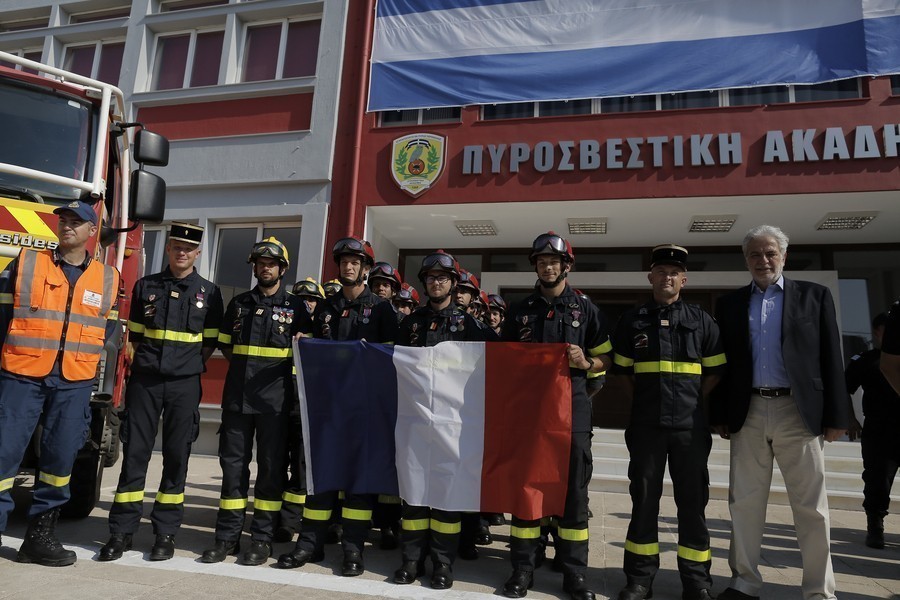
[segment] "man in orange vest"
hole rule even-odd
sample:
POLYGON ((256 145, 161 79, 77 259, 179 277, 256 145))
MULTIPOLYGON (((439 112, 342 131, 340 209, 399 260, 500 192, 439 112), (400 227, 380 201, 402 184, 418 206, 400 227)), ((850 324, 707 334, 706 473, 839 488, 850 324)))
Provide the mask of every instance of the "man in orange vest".
POLYGON ((53 211, 58 215, 58 248, 43 250, 23 249, 0 278, 0 417, 0 533, 5 529, 8 515, 14 505, 10 492, 19 466, 38 421, 43 425, 39 463, 25 538, 16 560, 48 566, 63 566, 74 564, 77 555, 61 546, 54 531, 60 508, 70 497, 69 483, 75 458, 89 436, 91 394, 105 340, 119 327, 116 305, 121 279, 116 269, 94 260, 85 248, 97 231, 97 214, 89 203, 74 201, 53 211))

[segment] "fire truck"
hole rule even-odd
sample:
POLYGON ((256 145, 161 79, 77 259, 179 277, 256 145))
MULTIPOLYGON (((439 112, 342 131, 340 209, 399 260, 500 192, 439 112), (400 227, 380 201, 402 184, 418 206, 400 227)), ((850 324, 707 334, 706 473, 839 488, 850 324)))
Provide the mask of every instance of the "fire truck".
MULTIPOLYGON (((123 92, 113 85, 0 52, 0 195, 0 271, 24 248, 51 249, 57 247, 55 208, 78 199, 92 204, 98 216, 99 232, 89 247, 94 259, 116 267, 122 275, 122 287, 119 292, 119 315, 127 318, 133 283, 142 276, 144 259, 142 222, 157 223, 163 220, 166 184, 159 176, 146 170, 144 166, 165 166, 168 162, 168 140, 128 120, 123 92)), ((91 435, 77 457, 70 482, 71 500, 62 508, 63 516, 86 517, 98 502, 103 469, 114 464, 118 456, 118 414, 122 403, 126 362, 126 330, 123 324, 105 347, 91 401, 91 435)), ((30 481, 39 456, 41 429, 39 424, 16 478, 17 485, 30 481)))

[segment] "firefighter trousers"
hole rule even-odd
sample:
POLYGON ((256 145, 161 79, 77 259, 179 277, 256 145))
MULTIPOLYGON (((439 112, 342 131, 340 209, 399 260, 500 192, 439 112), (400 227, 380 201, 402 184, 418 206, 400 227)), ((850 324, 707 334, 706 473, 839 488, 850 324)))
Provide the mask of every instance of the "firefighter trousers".
MULTIPOLYGON (((586 574, 588 555, 588 487, 592 473, 591 432, 576 432, 572 434, 567 492, 563 515, 559 518, 556 539, 556 552, 565 575, 586 574)), ((534 572, 542 545, 541 536, 541 520, 524 520, 512 515, 510 552, 513 569, 534 572)))
POLYGON ((888 515, 891 491, 900 463, 900 425, 891 420, 883 420, 879 422, 875 417, 868 417, 863 427, 861 442, 861 451, 864 468, 862 475, 864 483, 864 497, 863 506, 866 513, 878 516, 888 515))
POLYGON ((6 529, 8 515, 15 505, 11 493, 15 478, 36 426, 40 423, 43 429, 40 447, 40 453, 29 519, 65 504, 70 498, 69 482, 78 451, 83 447, 90 433, 91 412, 90 408, 91 386, 60 389, 42 382, 25 381, 0 373, 0 533, 6 529))
POLYGON ((199 432, 199 406, 201 394, 200 375, 169 377, 134 372, 129 379, 126 391, 125 407, 119 433, 123 445, 120 477, 109 517, 110 533, 136 533, 142 516, 146 476, 161 417, 163 433, 162 444, 163 467, 161 480, 150 517, 154 533, 176 535, 183 520, 184 506, 184 490, 191 447, 199 432))
POLYGON ((426 556, 430 555, 434 565, 443 564, 452 565, 455 561, 460 540, 461 524, 461 513, 419 506, 412 506, 404 503, 402 509, 401 530, 400 537, 403 562, 424 562, 426 556))
POLYGON ((301 528, 301 520, 306 497, 306 469, 305 452, 303 443, 301 415, 296 411, 290 415, 289 421, 285 464, 287 465, 289 472, 286 489, 282 495, 283 504, 280 513, 279 526, 297 533, 301 528))
MULTIPOLYGON (((339 492, 335 492, 307 495, 303 513, 301 532, 296 548, 313 552, 321 551, 324 547, 329 527, 338 499, 339 492)), ((357 552, 362 553, 367 539, 377 495, 371 494, 346 494, 341 511, 341 522, 343 531, 341 541, 344 552, 357 552)))
POLYGON ((281 509, 285 475, 284 464, 288 419, 286 415, 277 413, 265 414, 246 414, 223 410, 219 439, 219 457, 223 475, 219 508, 216 524, 216 539, 231 542, 238 540, 242 532, 248 500, 250 481, 250 468, 255 437, 257 453, 257 471, 254 488, 253 517, 250 528, 251 538, 257 541, 271 541, 278 516, 281 509))
POLYGON ((630 491, 633 507, 625 545, 624 569, 628 582, 650 586, 659 567, 658 522, 659 508, 667 459, 674 490, 674 499, 677 507, 678 529, 677 561, 684 591, 710 589, 712 583, 710 575, 711 557, 709 534, 705 518, 705 509, 709 496, 709 484, 707 464, 712 442, 710 432, 705 428, 682 430, 648 426, 629 427, 625 436, 630 455, 629 471, 630 491))

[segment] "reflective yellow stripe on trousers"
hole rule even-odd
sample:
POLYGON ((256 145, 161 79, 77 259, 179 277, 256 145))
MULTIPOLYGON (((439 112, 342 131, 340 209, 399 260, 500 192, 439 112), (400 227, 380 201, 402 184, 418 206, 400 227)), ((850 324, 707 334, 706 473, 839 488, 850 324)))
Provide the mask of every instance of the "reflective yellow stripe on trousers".
POLYGON ((435 532, 450 535, 459 534, 461 530, 461 522, 451 523, 443 522, 432 518, 430 521, 430 529, 435 532))
POLYGON ((144 490, 137 490, 139 491, 123 492, 117 492, 114 497, 114 502, 119 503, 142 502, 144 497, 144 490))
POLYGON ((173 494, 169 493, 158 492, 155 501, 161 504, 167 504, 171 505, 182 504, 184 503, 184 493, 173 494))
POLYGON ((644 556, 653 556, 659 554, 659 544, 657 543, 640 544, 633 542, 630 540, 626 540, 625 545, 625 551, 644 556))
POLYGON ((540 537, 540 527, 521 527, 511 526, 510 531, 512 537, 523 539, 536 539, 540 537))
POLYGON ((372 517, 372 510, 362 510, 343 507, 342 510, 342 518, 351 520, 364 521, 369 521, 372 517))
POLYGON ((401 519, 401 529, 408 531, 420 531, 427 530, 430 524, 430 520, 426 518, 424 519, 401 519))
POLYGON ((44 483, 56 487, 63 487, 69 484, 72 475, 64 476, 58 476, 43 472, 40 472, 39 476, 39 480, 44 483))
POLYGON ((304 507, 303 514, 303 518, 315 521, 329 521, 332 516, 332 510, 319 510, 311 509, 308 507, 304 507))
POLYGON ((219 505, 220 509, 227 510, 238 510, 246 508, 248 503, 248 498, 241 498, 231 499, 221 498, 219 505))
POLYGON ((296 494, 288 492, 284 492, 282 498, 283 501, 285 502, 302 505, 305 504, 306 498, 306 494, 296 494))
POLYGON ((711 561, 711 549, 703 550, 703 551, 690 548, 684 546, 678 545, 677 550, 677 556, 681 558, 695 562, 699 562, 701 563, 711 561))
POLYGON ((579 542, 588 541, 589 537, 589 533, 587 528, 583 529, 569 529, 561 527, 558 527, 558 534, 561 539, 573 542, 579 542))

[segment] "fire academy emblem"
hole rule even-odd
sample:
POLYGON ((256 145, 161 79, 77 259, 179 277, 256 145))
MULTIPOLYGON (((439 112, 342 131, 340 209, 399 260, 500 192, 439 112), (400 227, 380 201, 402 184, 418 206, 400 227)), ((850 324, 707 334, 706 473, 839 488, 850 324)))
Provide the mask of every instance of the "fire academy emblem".
POLYGON ((428 133, 415 133, 394 140, 392 148, 392 177, 401 190, 414 197, 418 197, 429 189, 442 173, 445 161, 446 138, 442 136, 428 133))

